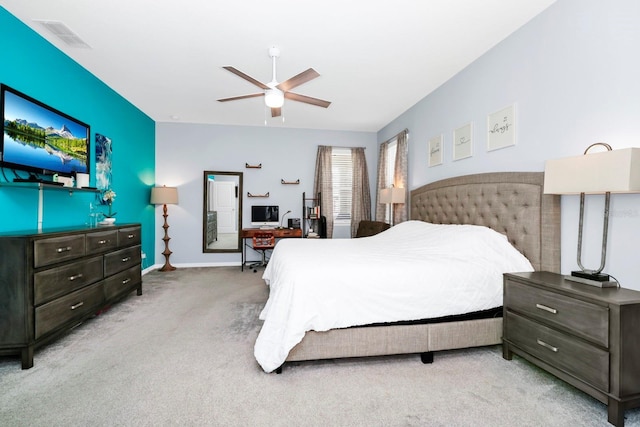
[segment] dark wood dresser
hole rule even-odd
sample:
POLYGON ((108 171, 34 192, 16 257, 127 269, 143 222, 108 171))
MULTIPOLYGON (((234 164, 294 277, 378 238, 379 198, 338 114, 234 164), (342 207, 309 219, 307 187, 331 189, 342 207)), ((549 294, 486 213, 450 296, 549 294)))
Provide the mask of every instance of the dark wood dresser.
POLYGON ((594 397, 608 406, 608 421, 617 426, 624 426, 624 410, 640 406, 640 292, 622 288, 600 288, 567 280, 562 275, 546 272, 504 274, 504 310, 503 357, 510 361, 514 353, 594 397))
POLYGON ((136 288, 138 296, 142 294, 141 266, 141 228, 139 224, 125 224, 123 225, 93 228, 71 228, 34 232, 0 234, 0 354, 21 354, 23 370, 33 366, 34 348, 55 338, 136 288))

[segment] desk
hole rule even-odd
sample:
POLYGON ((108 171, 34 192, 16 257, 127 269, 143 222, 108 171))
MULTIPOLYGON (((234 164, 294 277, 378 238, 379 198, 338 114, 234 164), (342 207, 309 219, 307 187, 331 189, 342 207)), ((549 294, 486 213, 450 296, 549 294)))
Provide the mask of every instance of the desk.
POLYGON ((287 238, 302 238, 302 230, 300 229, 279 228, 271 229, 249 228, 247 229, 241 229, 241 236, 243 244, 242 257, 241 270, 243 271, 246 260, 246 249, 247 245, 245 241, 247 239, 252 239, 256 234, 269 233, 273 234, 276 239, 287 238))

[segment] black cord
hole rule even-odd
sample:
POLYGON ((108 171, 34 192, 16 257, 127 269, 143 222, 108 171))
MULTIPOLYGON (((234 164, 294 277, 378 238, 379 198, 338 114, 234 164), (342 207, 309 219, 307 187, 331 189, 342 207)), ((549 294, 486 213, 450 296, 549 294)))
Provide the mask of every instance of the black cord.
POLYGON ((616 279, 613 275, 609 274, 608 275, 617 283, 617 287, 620 288, 622 287, 620 283, 617 278, 616 279))
POLYGON ((3 167, 0 168, 2 171, 2 175, 4 178, 5 182, 9 182, 9 181, 5 173, 5 168, 3 167))

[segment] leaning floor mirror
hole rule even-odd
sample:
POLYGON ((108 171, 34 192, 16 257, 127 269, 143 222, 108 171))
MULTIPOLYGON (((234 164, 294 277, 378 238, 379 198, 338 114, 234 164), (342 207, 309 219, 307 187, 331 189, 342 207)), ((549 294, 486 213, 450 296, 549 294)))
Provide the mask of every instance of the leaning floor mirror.
POLYGON ((242 172, 204 171, 203 192, 203 253, 240 252, 242 247, 240 233, 242 221, 242 197, 243 191, 242 186, 243 176, 242 172))

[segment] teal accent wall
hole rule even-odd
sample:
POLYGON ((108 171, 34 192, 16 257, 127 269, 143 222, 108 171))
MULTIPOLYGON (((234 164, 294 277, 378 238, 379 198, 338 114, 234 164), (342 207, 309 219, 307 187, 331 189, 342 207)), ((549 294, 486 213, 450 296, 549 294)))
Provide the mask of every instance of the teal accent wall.
MULTIPOLYGON (((5 84, 77 119, 91 126, 91 185, 95 185, 95 134, 100 133, 112 139, 113 154, 112 187, 117 194, 113 209, 118 212, 117 223, 138 222, 142 224, 143 250, 147 255, 144 266, 148 267, 154 264, 155 209, 149 202, 150 188, 154 185, 155 173, 155 122, 101 81, 0 6, 0 38, 3 42, 2 57, 0 64, 0 82, 5 84)), ((76 191, 71 196, 68 191, 45 190, 43 200, 43 229, 88 224, 90 203, 96 203, 96 194, 76 191)), ((0 232, 31 230, 37 228, 38 190, 1 186, 0 191, 0 232)), ((4 170, 6 176, 11 182, 14 173, 4 170)), ((0 174, 0 182, 6 179, 0 174)))

